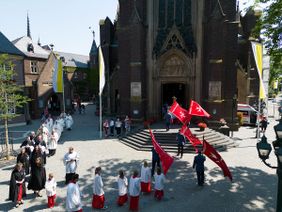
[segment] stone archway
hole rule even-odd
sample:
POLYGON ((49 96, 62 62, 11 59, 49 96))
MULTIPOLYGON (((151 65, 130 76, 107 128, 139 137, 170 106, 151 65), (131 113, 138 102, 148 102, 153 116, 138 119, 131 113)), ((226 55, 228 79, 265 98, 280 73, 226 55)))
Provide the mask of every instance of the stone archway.
POLYGON ((155 105, 157 113, 160 114, 160 111, 162 111, 162 107, 167 101, 168 105, 170 103, 169 99, 173 96, 178 96, 179 103, 184 107, 188 107, 190 99, 193 95, 194 83, 193 72, 194 74, 193 67, 193 60, 188 56, 180 50, 176 49, 171 49, 164 54, 159 58, 157 62, 157 66, 155 74, 155 81, 154 86, 156 90, 154 98, 157 103, 155 105))

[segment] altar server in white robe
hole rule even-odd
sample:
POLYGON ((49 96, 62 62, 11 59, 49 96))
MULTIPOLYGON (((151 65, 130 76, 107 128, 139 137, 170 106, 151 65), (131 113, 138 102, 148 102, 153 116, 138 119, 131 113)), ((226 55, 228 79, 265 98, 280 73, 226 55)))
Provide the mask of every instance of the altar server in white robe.
POLYGON ((157 200, 161 200, 164 195, 164 188, 165 176, 161 172, 161 168, 159 167, 157 168, 157 172, 154 176, 155 182, 155 192, 154 196, 157 200))
POLYGON ((45 124, 42 124, 42 135, 43 141, 44 141, 47 146, 49 142, 49 140, 50 132, 47 127, 47 124, 43 123, 45 124))
POLYGON ((74 174, 70 182, 67 187, 66 207, 66 210, 69 212, 82 212, 81 194, 79 186, 77 183, 78 179, 79 179, 79 175, 78 174, 74 174))
POLYGON ((69 114, 67 114, 65 119, 66 127, 67 130, 71 130, 72 128, 73 123, 73 119, 71 115, 69 114))
POLYGON ((46 119, 47 125, 47 127, 49 131, 50 133, 53 127, 53 120, 51 116, 51 114, 49 114, 49 116, 47 120, 46 119))
POLYGON ((51 133, 48 145, 49 152, 49 156, 51 156, 55 155, 58 141, 59 140, 59 136, 57 132, 55 131, 57 130, 52 130, 52 133, 51 133))
POLYGON ((148 165, 147 161, 144 161, 144 163, 141 168, 141 192, 145 192, 143 193, 148 194, 151 192, 151 170, 148 166, 148 165))
POLYGON ((136 169, 133 173, 133 174, 130 179, 129 185, 130 203, 129 210, 134 211, 138 211, 139 205, 139 199, 141 188, 141 180, 138 176, 139 173, 136 169))
POLYGON ((104 205, 105 201, 103 186, 104 186, 103 183, 101 175, 101 167, 97 167, 95 170, 95 174, 93 186, 93 195, 92 204, 92 208, 97 209, 105 209, 108 208, 104 205))
POLYGON ((64 164, 66 168, 66 174, 65 178, 66 178, 65 184, 68 184, 72 177, 76 172, 77 166, 78 166, 79 158, 79 154, 76 152, 75 152, 73 147, 69 147, 69 151, 65 154, 64 159, 64 164))

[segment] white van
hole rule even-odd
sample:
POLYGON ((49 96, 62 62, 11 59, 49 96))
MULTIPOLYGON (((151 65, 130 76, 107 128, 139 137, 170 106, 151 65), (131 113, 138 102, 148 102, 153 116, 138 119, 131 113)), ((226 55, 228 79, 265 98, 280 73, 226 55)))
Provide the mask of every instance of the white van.
POLYGON ((243 124, 246 125, 256 125, 257 116, 257 112, 254 108, 249 105, 245 104, 238 104, 237 107, 237 112, 241 112, 243 115, 243 124))

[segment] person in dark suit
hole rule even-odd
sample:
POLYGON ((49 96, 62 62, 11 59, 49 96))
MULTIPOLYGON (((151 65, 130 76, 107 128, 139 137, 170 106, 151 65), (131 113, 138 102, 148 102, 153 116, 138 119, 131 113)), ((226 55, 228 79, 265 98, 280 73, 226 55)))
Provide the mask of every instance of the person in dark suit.
POLYGON ((194 157, 193 168, 197 167, 196 168, 196 169, 198 184, 199 186, 203 186, 204 182, 204 163, 206 159, 204 155, 203 157, 201 150, 198 150, 198 155, 194 157))
POLYGON ((183 156, 183 148, 185 143, 185 139, 184 136, 180 133, 180 129, 176 137, 176 139, 178 143, 178 151, 177 156, 181 155, 180 156, 181 159, 183 156))
POLYGON ((152 148, 152 163, 151 176, 154 176, 155 170, 155 166, 157 162, 157 167, 160 167, 160 159, 158 153, 154 150, 156 149, 152 148))

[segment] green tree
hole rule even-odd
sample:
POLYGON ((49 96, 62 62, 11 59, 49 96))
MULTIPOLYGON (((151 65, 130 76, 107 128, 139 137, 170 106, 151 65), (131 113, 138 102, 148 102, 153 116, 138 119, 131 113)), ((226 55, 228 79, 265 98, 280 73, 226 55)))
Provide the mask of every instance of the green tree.
POLYGON ((0 120, 4 120, 5 132, 5 138, 6 152, 7 158, 9 161, 10 157, 9 136, 8 129, 8 120, 10 120, 14 118, 20 114, 16 114, 16 108, 20 108, 25 106, 26 104, 30 99, 23 95, 22 94, 22 86, 17 85, 17 83, 15 79, 16 74, 14 70, 14 66, 13 62, 9 59, 8 55, 2 54, 0 56, 0 120))
POLYGON ((273 70, 281 70, 282 66, 282 11, 282 0, 256 0, 256 3, 262 3, 265 5, 267 5, 263 11, 263 14, 261 19, 257 24, 257 29, 260 29, 262 36, 264 40, 265 46, 271 58, 271 59, 273 70))

